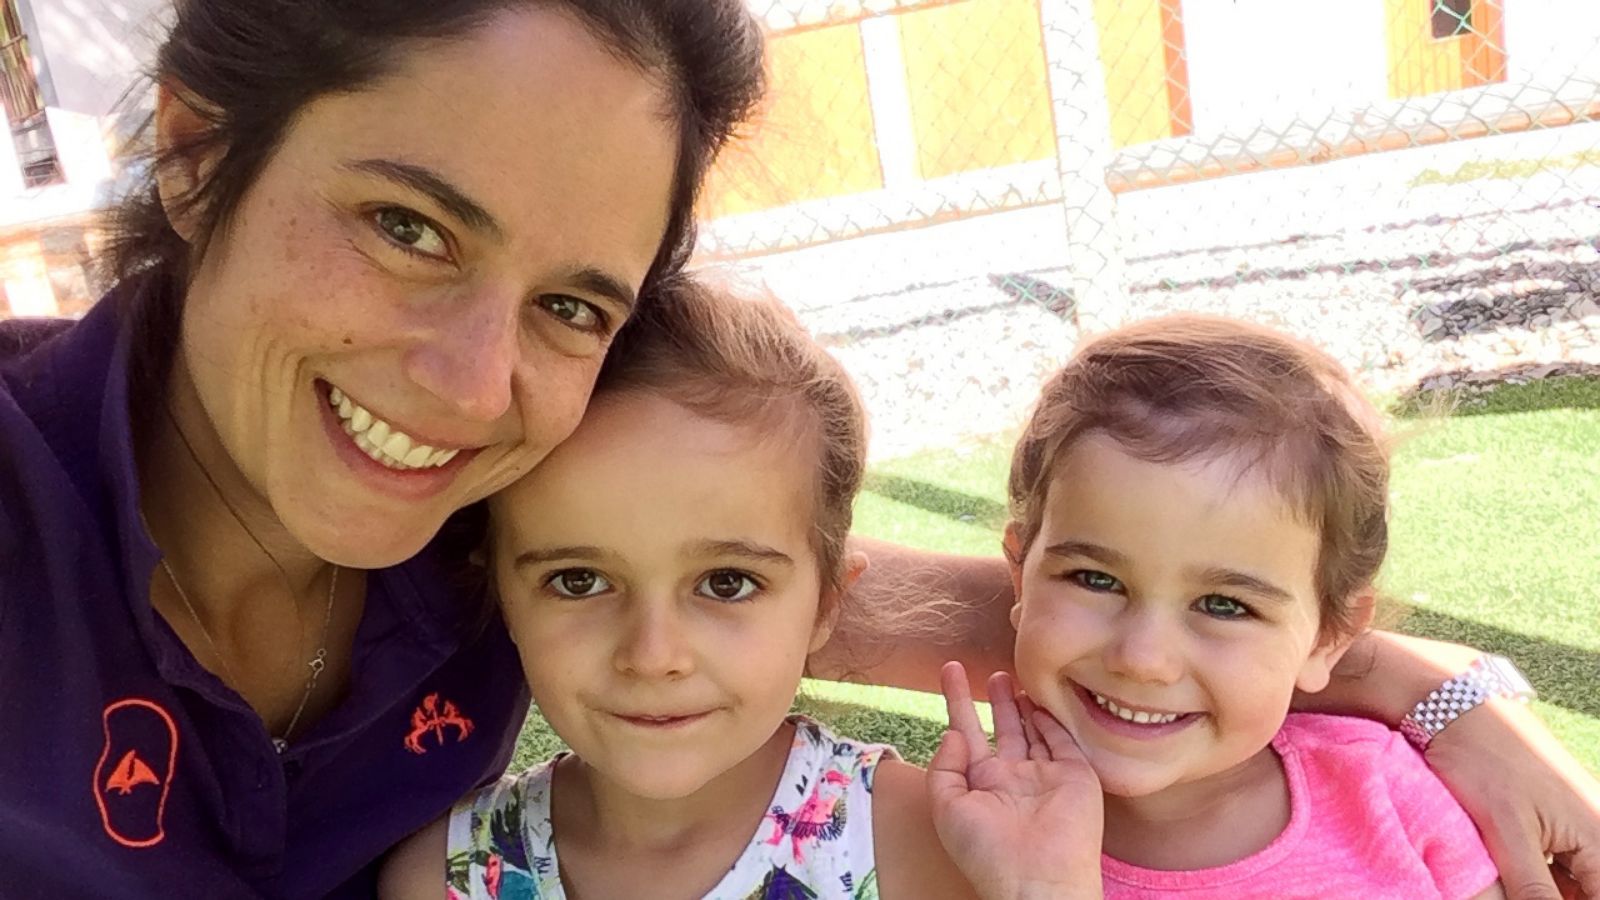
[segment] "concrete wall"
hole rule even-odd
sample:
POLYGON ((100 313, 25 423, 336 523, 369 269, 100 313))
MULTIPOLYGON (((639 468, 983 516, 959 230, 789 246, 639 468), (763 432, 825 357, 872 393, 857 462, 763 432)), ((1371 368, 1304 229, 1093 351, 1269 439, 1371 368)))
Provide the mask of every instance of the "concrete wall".
POLYGON ((1302 120, 1316 123, 1334 109, 1359 108, 1385 97, 1385 25, 1383 0, 1342 0, 1337 5, 1315 0, 1183 0, 1183 14, 1196 135, 1213 136, 1224 133, 1248 135, 1258 126, 1302 120))
POLYGON ((1505 0, 1505 35, 1508 51, 1509 81, 1528 82, 1556 87, 1573 73, 1584 72, 1590 78, 1600 78, 1600 48, 1596 45, 1600 32, 1600 4, 1592 0, 1505 0))
POLYGON ((168 6, 166 0, 18 0, 32 51, 39 60, 41 90, 46 104, 73 113, 104 118, 151 62, 168 6))

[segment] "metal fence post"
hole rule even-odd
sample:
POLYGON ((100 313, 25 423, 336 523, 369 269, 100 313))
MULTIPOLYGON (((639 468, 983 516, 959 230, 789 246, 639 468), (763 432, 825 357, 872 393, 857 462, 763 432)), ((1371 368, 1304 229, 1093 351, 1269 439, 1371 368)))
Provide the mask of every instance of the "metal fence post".
POLYGON ((1116 201, 1106 179, 1113 157, 1109 107, 1093 0, 1040 0, 1040 14, 1057 149, 1057 159, 1065 218, 1069 275, 1079 327, 1086 331, 1104 330, 1118 323, 1125 307, 1125 266, 1116 216, 1116 201))

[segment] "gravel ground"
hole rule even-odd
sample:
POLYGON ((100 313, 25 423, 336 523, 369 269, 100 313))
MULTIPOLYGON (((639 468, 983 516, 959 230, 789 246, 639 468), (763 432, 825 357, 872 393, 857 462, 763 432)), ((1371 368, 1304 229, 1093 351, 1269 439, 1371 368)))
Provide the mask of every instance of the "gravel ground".
MULTIPOLYGON (((1334 353, 1375 394, 1391 396, 1419 390, 1474 389, 1493 383, 1575 373, 1600 376, 1600 166, 1541 173, 1524 179, 1418 184, 1396 180, 1414 161, 1375 176, 1370 162, 1340 190, 1336 177, 1316 181, 1320 194, 1282 181, 1266 192, 1252 176, 1227 179, 1188 192, 1156 190, 1125 196, 1119 213, 1128 254, 1126 303, 1114 318, 1126 321, 1183 310, 1216 313, 1258 321, 1308 338, 1334 353)), ((738 280, 757 283, 786 300, 856 376, 872 415, 874 458, 886 458, 1003 431, 1024 418, 1040 382, 1067 356, 1080 336, 1061 245, 1061 211, 1039 207, 763 258, 725 267, 738 280)), ((1292 178, 1320 177, 1316 170, 1299 170, 1292 178)))

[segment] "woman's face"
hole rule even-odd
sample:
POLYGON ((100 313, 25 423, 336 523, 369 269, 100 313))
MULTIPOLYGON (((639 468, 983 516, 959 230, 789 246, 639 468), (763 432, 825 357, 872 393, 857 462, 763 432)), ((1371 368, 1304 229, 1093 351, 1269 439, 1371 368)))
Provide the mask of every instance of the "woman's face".
POLYGON ((569 16, 547 7, 504 13, 467 38, 410 52, 394 74, 357 91, 321 98, 300 111, 279 148, 198 265, 186 304, 178 378, 187 378, 229 464, 297 542, 324 559, 362 568, 393 564, 419 551, 453 511, 491 494, 531 468, 577 425, 611 337, 626 317, 664 235, 677 138, 658 84, 618 57, 569 16))

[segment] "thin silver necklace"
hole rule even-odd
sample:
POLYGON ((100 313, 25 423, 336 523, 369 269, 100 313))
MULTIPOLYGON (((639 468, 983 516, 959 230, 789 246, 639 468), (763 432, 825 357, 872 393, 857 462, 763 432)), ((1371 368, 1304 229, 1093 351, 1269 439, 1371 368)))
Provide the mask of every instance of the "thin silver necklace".
MULTIPOLYGON (((330 580, 324 619, 318 648, 307 664, 310 671, 299 703, 289 723, 280 735, 270 737, 277 754, 282 754, 288 749, 288 740, 293 734, 312 694, 319 677, 326 666, 327 652, 326 648, 340 567, 335 564, 330 580)), ((227 675, 232 687, 243 684, 237 677, 196 610, 164 555, 160 563, 176 593, 227 675)))
MULTIPOLYGON (((319 646, 308 665, 310 672, 299 704, 289 724, 280 736, 272 736, 271 741, 277 753, 283 754, 326 664, 326 648, 340 566, 335 565, 331 576, 326 610, 319 646)), ((287 585, 289 578, 283 567, 254 534, 201 461, 198 454, 180 424, 170 404, 163 404, 167 418, 190 458, 234 520, 279 572, 287 585)), ((180 599, 221 665, 231 684, 237 690, 241 682, 234 674, 163 554, 160 563, 180 599)), ((142 509, 139 514, 147 534, 154 534, 142 509)))

